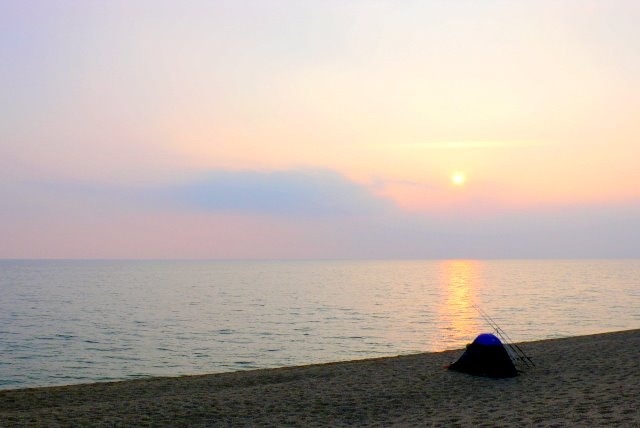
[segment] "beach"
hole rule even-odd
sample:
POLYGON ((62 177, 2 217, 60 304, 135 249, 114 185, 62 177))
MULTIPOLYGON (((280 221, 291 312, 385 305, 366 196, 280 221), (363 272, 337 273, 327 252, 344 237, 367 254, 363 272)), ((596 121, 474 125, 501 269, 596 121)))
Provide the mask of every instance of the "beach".
POLYGON ((446 366, 463 354, 460 350, 295 367, 169 378, 153 378, 130 381, 0 391, 0 426, 457 426, 640 426, 640 329, 620 332, 520 343, 522 350, 533 359, 536 367, 528 368, 517 377, 505 379, 477 377, 446 370, 446 366))

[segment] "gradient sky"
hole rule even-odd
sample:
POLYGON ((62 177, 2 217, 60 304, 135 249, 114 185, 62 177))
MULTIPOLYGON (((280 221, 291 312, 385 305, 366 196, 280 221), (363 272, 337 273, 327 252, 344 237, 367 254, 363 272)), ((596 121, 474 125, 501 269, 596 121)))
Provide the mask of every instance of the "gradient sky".
POLYGON ((636 1, 435 1, 330 0, 180 1, 0 0, 0 258, 537 258, 640 257, 640 3, 636 1), (458 170, 467 177, 463 186, 452 185, 451 176, 458 170))

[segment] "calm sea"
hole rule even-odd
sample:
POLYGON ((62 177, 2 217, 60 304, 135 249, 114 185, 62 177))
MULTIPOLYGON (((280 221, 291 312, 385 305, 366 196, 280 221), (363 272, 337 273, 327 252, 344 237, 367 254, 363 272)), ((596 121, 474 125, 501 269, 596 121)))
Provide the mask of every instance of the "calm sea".
POLYGON ((345 360, 461 348, 481 332, 492 331, 475 306, 487 313, 515 342, 635 328, 640 328, 640 260, 520 261, 275 261, 264 262, 154 261, 0 261, 0 389, 127 379, 139 377, 209 373, 345 360))

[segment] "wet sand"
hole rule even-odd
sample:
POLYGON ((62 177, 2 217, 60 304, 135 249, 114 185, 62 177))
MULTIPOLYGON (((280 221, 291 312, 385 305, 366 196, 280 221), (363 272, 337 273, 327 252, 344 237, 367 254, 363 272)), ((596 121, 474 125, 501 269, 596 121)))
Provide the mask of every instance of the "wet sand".
POLYGON ((514 426, 640 426, 640 330, 627 331, 519 344, 537 365, 514 378, 504 379, 484 378, 448 371, 443 367, 461 355, 462 350, 317 365, 171 378, 156 378, 122 382, 0 391, 0 426, 343 426, 514 426))

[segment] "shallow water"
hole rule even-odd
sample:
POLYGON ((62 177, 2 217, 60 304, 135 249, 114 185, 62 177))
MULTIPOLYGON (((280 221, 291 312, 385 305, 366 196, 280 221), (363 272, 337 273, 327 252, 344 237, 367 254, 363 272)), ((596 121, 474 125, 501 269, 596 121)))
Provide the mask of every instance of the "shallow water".
POLYGON ((242 369, 284 366, 460 348, 481 332, 493 330, 474 305, 485 311, 515 342, 635 328, 640 328, 640 260, 512 261, 277 261, 264 262, 158 261, 12 261, 0 261, 0 389, 125 379, 137 377, 222 372, 242 369))

